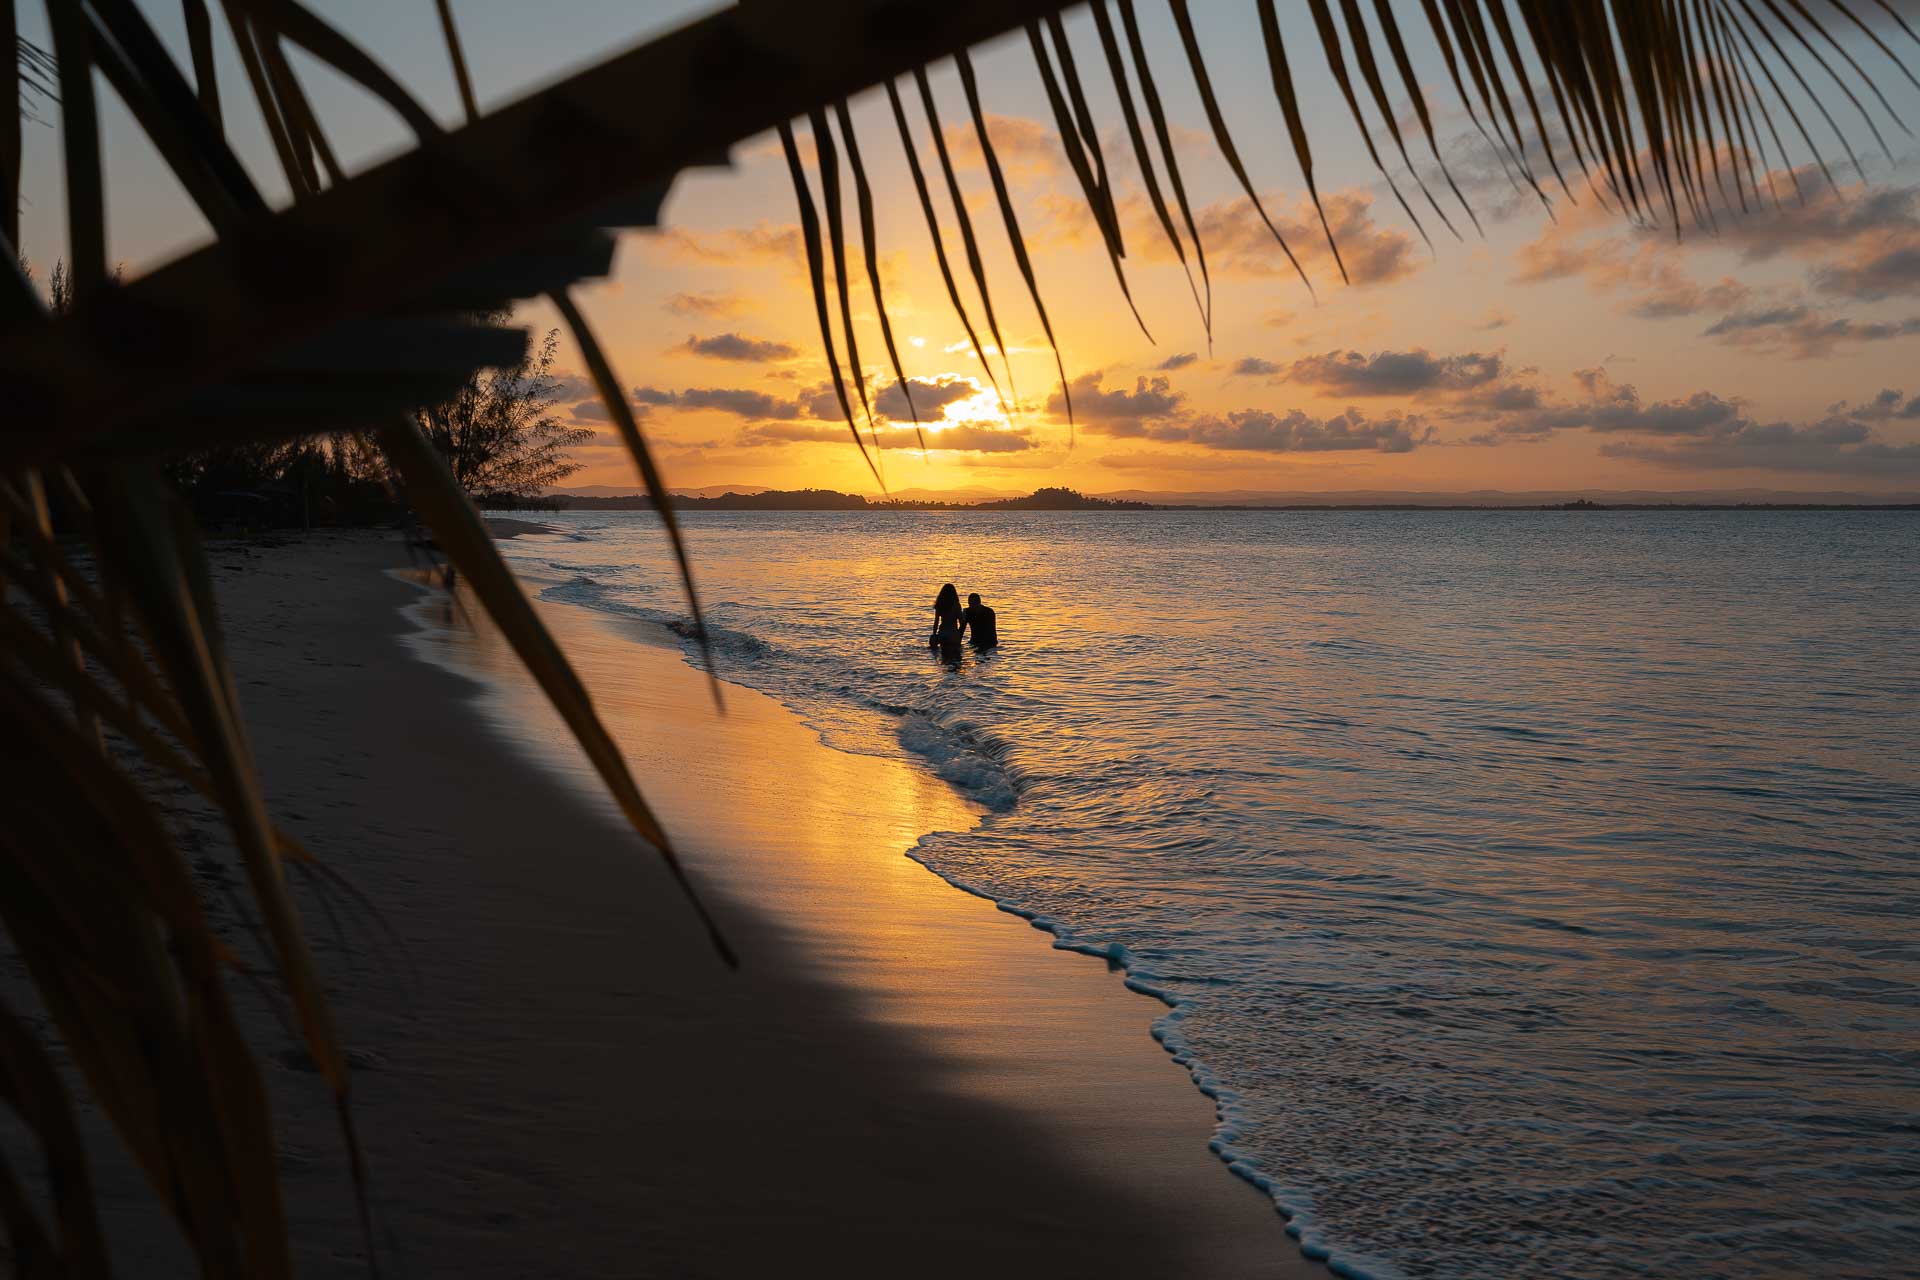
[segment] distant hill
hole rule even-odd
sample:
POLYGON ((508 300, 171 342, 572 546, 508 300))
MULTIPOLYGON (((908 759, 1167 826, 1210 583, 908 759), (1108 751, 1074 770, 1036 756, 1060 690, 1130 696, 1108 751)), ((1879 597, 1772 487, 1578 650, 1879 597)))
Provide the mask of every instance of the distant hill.
MULTIPOLYGON (((692 495, 675 490, 675 508, 679 510, 865 510, 874 506, 865 497, 828 490, 827 489, 730 491, 709 495, 692 495)), ((617 496, 550 494, 548 501, 557 509, 610 510, 649 510, 654 505, 645 494, 629 494, 617 496)))
MULTIPOLYGON (((587 498, 630 497, 635 496, 633 485, 586 485, 557 488, 550 491, 548 497, 587 498)), ((739 485, 714 485, 699 487, 672 487, 669 491, 677 497, 712 497, 730 493, 751 495, 768 491, 765 486, 739 485)))
POLYGON ((1669 491, 1651 490, 1588 490, 1524 491, 1476 490, 1466 491, 1370 490, 1318 491, 1171 491, 1123 490, 1102 494, 1105 498, 1144 501, 1158 507, 1365 508, 1447 507, 1455 508, 1551 508, 1579 502, 1608 507, 1859 506, 1911 505, 1920 501, 1920 492, 1876 493, 1853 491, 1789 491, 1758 489, 1669 491))
POLYGON ((1142 501, 1130 501, 1086 496, 1068 488, 1041 488, 1027 497, 975 503, 975 510, 1107 510, 1126 509, 1143 510, 1152 509, 1152 504, 1142 501))
MULTIPOLYGON (((1089 510, 1150 509, 1150 504, 1089 497, 1067 488, 1043 488, 1028 496, 975 503, 963 503, 895 498, 877 501, 858 495, 822 489, 737 491, 692 496, 676 491, 676 510, 1089 510)), ((574 493, 551 493, 546 501, 555 509, 608 510, 651 510, 653 502, 644 494, 607 495, 574 493)))
MULTIPOLYGON (((1846 491, 1795 492, 1766 490, 1688 491, 1544 491, 1516 493, 1497 491, 1396 491, 1163 493, 1137 490, 1090 496, 1065 487, 1043 488, 1025 496, 970 500, 921 489, 882 499, 824 489, 786 490, 711 486, 697 490, 675 490, 676 507, 683 510, 976 511, 1050 510, 1055 511, 1141 510, 1177 508, 1316 509, 1497 509, 1622 510, 1676 508, 1912 507, 1920 504, 1920 494, 1874 494, 1846 491)), ((607 485, 550 494, 543 504, 553 509, 650 510, 653 504, 644 494, 601 492, 607 485)))

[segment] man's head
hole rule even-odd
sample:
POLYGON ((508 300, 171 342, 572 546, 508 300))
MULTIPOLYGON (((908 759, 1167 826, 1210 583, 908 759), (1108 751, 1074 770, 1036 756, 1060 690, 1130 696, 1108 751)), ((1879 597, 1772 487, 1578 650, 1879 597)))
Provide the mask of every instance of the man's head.
POLYGON ((968 605, 977 607, 981 605, 981 598, 978 593, 970 593, 968 597, 968 605))

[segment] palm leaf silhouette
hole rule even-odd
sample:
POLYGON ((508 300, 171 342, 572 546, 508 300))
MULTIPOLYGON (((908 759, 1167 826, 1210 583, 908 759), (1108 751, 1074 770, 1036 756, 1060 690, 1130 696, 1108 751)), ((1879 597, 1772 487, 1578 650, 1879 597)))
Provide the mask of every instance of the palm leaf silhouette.
MULTIPOLYGON (((151 460, 163 452, 328 430, 378 444, 640 833, 660 850, 695 910, 706 911, 559 648, 541 627, 437 453, 403 425, 405 411, 523 353, 525 340, 472 324, 466 316, 544 294, 561 306, 642 481, 668 520, 692 609, 699 605, 665 487, 630 403, 569 290, 610 270, 615 229, 652 224, 673 176, 777 128, 797 194, 826 361, 858 445, 847 375, 867 401, 850 301, 832 110, 851 166, 866 265, 894 375, 909 392, 881 294, 871 192, 846 100, 884 85, 949 298, 997 394, 1001 388, 964 306, 896 77, 913 75, 981 308, 1018 406, 984 257, 949 153, 926 68, 954 61, 1014 257, 1069 394, 1069 376, 991 137, 969 49, 1001 34, 1026 30, 1053 117, 1125 297, 1120 207, 1062 19, 1079 6, 1041 0, 888 0, 883 23, 872 0, 749 1, 602 61, 516 103, 481 116, 450 0, 434 0, 467 123, 451 131, 434 120, 379 60, 295 0, 227 0, 220 7, 245 75, 239 93, 216 83, 213 16, 203 0, 184 0, 189 68, 179 68, 131 0, 48 0, 51 51, 22 45, 8 0, 0 4, 15 104, 0 127, 0 232, 11 269, 0 283, 0 366, 13 406, 0 455, 0 710, 20 773, 0 797, 0 915, 89 1090, 212 1276, 284 1276, 291 1267, 265 1092, 226 995, 228 975, 254 976, 211 927, 182 854, 127 769, 101 748, 103 731, 125 740, 155 769, 209 795, 225 813, 291 1020, 336 1100, 352 1151, 348 1075, 286 880, 312 860, 274 826, 256 772, 197 532, 151 460), (120 98, 214 232, 215 241, 124 284, 109 273, 98 85, 120 98), (19 267, 20 112, 59 110, 74 307, 53 316, 19 267), (416 135, 411 151, 347 177, 290 45, 396 111, 416 135), (249 107, 262 122, 293 202, 271 208, 225 138, 229 120, 249 107), (812 120, 849 372, 833 340, 822 231, 791 122, 812 120), (46 519, 49 488, 63 494, 98 572, 80 570, 46 519)), ((1563 160, 1626 217, 1703 227, 1777 200, 1775 170, 1802 184, 1774 120, 1784 110, 1814 166, 1833 178, 1801 115, 1810 104, 1852 160, 1853 148, 1802 66, 1838 91, 1884 149, 1873 107, 1893 118, 1871 77, 1800 0, 1419 0, 1374 0, 1374 17, 1441 176, 1478 226, 1441 154, 1404 30, 1425 29, 1439 49, 1455 99, 1519 186, 1540 196, 1536 156, 1572 200, 1563 160)), ((44 1208, 0 1167, 0 1210, 15 1254, 48 1275, 101 1276, 107 1267, 70 1093, 16 1013, 0 1007, 0 1101, 20 1118, 54 1176, 44 1208)), ((1380 129, 1436 214, 1451 226, 1406 147, 1360 4, 1256 2, 1277 104, 1316 210, 1311 131, 1294 91, 1287 47, 1317 43, 1376 162, 1380 129), (1343 39, 1379 120, 1367 121, 1343 39)), ((1117 0, 1125 47, 1102 0, 1091 13, 1155 218, 1184 265, 1191 244, 1203 326, 1212 329, 1212 279, 1133 0, 1117 0), (1180 223, 1167 206, 1132 95, 1136 85, 1180 223)), ((1185 0, 1168 3, 1217 148, 1291 260, 1240 158, 1185 0)), ((1916 85, 1914 74, 1848 0, 1827 4, 1916 85)), ((1920 37, 1882 0, 1907 43, 1920 37)))

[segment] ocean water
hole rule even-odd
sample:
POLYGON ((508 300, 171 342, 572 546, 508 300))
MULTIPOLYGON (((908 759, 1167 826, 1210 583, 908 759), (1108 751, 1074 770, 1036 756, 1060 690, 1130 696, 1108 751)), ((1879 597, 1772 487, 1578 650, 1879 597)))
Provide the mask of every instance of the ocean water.
MULTIPOLYGON (((1156 1032, 1219 1104, 1216 1151, 1275 1198, 1307 1252, 1370 1277, 1920 1275, 1920 516, 1913 513, 1157 512, 1153 513, 696 513, 685 518, 723 676, 773 693, 844 750, 912 757, 993 810, 974 832, 931 836, 910 852, 937 873, 1124 967, 1127 982, 1169 1003, 1156 1032), (948 668, 925 647, 934 590, 948 580, 997 607, 1002 647, 948 668)), ((552 519, 567 533, 501 544, 531 591, 547 599, 684 626, 687 614, 658 523, 647 513, 570 512, 552 519)))

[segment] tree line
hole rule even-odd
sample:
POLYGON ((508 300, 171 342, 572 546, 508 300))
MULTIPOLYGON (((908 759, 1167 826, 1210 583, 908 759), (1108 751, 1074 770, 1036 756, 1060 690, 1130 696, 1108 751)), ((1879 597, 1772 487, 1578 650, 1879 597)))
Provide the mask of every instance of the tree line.
MULTIPOLYGON (((251 529, 373 524, 392 521, 406 512, 403 487, 383 455, 362 434, 333 432, 269 441, 244 440, 201 448, 166 458, 161 469, 206 527, 251 529)), ((480 370, 443 401, 414 408, 413 416, 467 492, 483 507, 512 508, 533 504, 545 491, 581 469, 567 451, 592 439, 592 430, 567 425, 557 413, 562 385, 555 371, 559 330, 548 331, 515 366, 480 370)), ((45 292, 51 312, 60 316, 73 308, 72 279, 63 261, 56 261, 48 276, 45 292)), ((502 309, 476 314, 478 323, 507 328, 511 312, 502 309)))

